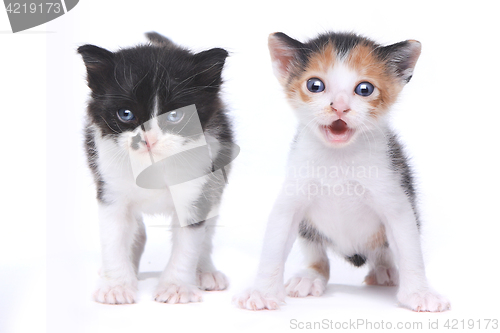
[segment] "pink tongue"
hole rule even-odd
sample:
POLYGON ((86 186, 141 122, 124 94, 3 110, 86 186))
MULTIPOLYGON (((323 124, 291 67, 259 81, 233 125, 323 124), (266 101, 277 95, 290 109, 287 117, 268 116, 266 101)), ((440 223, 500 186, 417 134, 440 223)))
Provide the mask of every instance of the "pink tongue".
POLYGON ((348 130, 348 126, 347 125, 343 120, 339 119, 331 124, 329 127, 329 129, 332 133, 336 135, 340 135, 344 133, 348 130))

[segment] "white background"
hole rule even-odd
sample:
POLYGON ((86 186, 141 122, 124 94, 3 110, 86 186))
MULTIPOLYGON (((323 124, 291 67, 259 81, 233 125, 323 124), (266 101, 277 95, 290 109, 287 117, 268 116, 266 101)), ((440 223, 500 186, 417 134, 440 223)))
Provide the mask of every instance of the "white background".
MULTIPOLYGON (((414 1, 285 1, 281 2, 153 1, 143 0, 138 2, 82 0, 71 12, 47 24, 12 35, 6 13, 0 9, 0 112, 3 124, 2 159, 2 230, 0 234, 0 332, 55 332, 202 331, 289 331, 292 318, 302 322, 328 320, 339 322, 362 319, 377 322, 421 322, 424 328, 438 319, 441 327, 447 319, 500 319, 498 275, 499 233, 499 132, 500 110, 498 103, 499 87, 498 4, 493 1, 414 1), (238 309, 230 303, 233 295, 250 284, 257 265, 266 219, 282 179, 287 150, 294 132, 295 120, 272 73, 267 48, 267 35, 278 30, 302 40, 328 30, 358 32, 384 44, 415 38, 423 43, 423 50, 411 83, 405 89, 392 114, 393 124, 407 146, 419 183, 423 221, 422 239, 428 277, 434 287, 450 298, 453 310, 440 314, 416 313, 397 307, 394 288, 368 287, 362 284, 366 269, 354 268, 332 257, 332 275, 325 296, 291 299, 277 311, 252 312, 238 309), (196 51, 221 46, 232 52, 224 72, 226 101, 230 107, 241 152, 231 173, 215 241, 214 261, 229 277, 231 285, 228 291, 205 293, 203 303, 183 305, 158 304, 151 299, 158 275, 168 261, 170 232, 161 218, 147 219, 148 244, 141 263, 138 304, 119 306, 96 304, 91 299, 100 259, 94 186, 84 160, 82 130, 87 95, 84 65, 75 48, 88 42, 113 50, 146 41, 142 33, 155 30, 196 51)), ((301 254, 294 248, 286 267, 285 278, 301 267, 301 254)))

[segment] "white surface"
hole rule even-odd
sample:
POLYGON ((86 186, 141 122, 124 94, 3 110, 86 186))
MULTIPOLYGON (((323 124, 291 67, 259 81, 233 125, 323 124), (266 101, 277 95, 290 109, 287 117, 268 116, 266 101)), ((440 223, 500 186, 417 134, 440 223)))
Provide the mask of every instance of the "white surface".
MULTIPOLYGON (((497 3, 483 0, 473 6, 451 1, 415 3, 404 7, 400 1, 347 1, 255 2, 249 3, 201 1, 176 3, 152 1, 134 2, 83 0, 69 13, 49 23, 23 33, 11 34, 6 13, 0 11, 1 66, 0 101, 4 131, 2 167, 4 199, 0 245, 0 332, 103 332, 220 330, 224 331, 290 331, 291 320, 347 322, 360 319, 376 322, 419 322, 427 329, 430 320, 443 325, 447 319, 479 319, 500 319, 498 300, 500 295, 497 281, 499 172, 498 42, 497 3), (288 147, 294 132, 295 121, 272 74, 267 48, 267 34, 278 30, 303 40, 326 30, 356 31, 385 44, 413 38, 422 41, 423 50, 411 83, 405 89, 393 115, 394 125, 406 144, 418 176, 424 225, 422 235, 427 274, 434 287, 450 298, 453 310, 440 314, 415 313, 396 307, 395 288, 367 287, 362 284, 366 269, 355 269, 341 260, 333 259, 332 276, 325 295, 319 298, 291 299, 278 311, 251 312, 235 308, 231 303, 232 295, 250 284, 257 265, 266 219, 281 181, 288 147), (226 47, 231 53, 224 75, 226 99, 231 108, 241 152, 230 176, 215 241, 214 261, 232 282, 228 291, 205 293, 203 303, 183 305, 158 304, 151 297, 159 273, 169 258, 169 230, 161 218, 147 219, 148 241, 141 265, 138 304, 122 306, 101 305, 90 301, 99 265, 99 246, 93 183, 86 166, 83 152, 82 123, 88 91, 84 78, 84 66, 75 48, 88 42, 113 50, 146 41, 142 34, 153 29, 196 51, 211 47, 226 47)), ((300 267, 301 255, 294 249, 287 264, 286 277, 300 267)))

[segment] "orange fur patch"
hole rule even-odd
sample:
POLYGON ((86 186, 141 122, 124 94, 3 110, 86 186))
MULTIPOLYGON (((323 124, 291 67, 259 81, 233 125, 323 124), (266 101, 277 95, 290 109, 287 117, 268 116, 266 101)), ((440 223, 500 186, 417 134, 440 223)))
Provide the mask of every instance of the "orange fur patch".
POLYGON ((309 59, 307 70, 308 72, 325 73, 334 66, 336 60, 336 50, 332 44, 328 44, 324 46, 322 51, 318 53, 313 54, 309 59))
POLYGON ((310 58, 306 70, 303 74, 298 76, 288 84, 286 91, 289 100, 293 100, 293 98, 299 97, 303 102, 308 103, 313 99, 309 94, 305 92, 303 87, 305 80, 316 75, 310 73, 325 73, 334 66, 336 59, 336 51, 333 45, 327 44, 322 51, 314 54, 310 58))
POLYGON ((385 228, 382 224, 378 232, 373 235, 369 240, 367 244, 367 246, 370 250, 374 250, 381 247, 387 246, 387 244, 388 244, 386 235, 385 228))
POLYGON ((303 102, 307 103, 311 102, 311 96, 304 92, 302 86, 304 83, 302 77, 299 78, 294 80, 287 86, 286 93, 289 100, 293 100, 297 95, 303 102))
POLYGON ((313 269, 323 276, 328 279, 329 277, 330 272, 329 263, 328 261, 322 261, 313 264, 309 266, 312 270, 313 269))
POLYGON ((366 44, 358 44, 348 55, 346 63, 351 68, 356 71, 369 82, 373 84, 377 87, 380 93, 377 97, 369 102, 372 108, 371 113, 372 116, 377 117, 381 115, 387 111, 387 108, 394 103, 396 98, 402 87, 387 71, 384 63, 378 59, 376 57, 373 53, 373 47, 366 44))

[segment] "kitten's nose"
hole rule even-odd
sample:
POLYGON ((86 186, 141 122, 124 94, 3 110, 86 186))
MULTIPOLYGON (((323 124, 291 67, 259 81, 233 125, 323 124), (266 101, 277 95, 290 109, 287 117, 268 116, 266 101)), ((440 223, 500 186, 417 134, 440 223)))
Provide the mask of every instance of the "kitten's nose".
POLYGON ((330 105, 333 111, 337 114, 339 118, 342 118, 342 116, 350 111, 349 105, 348 105, 345 103, 336 103, 332 102, 330 105))
POLYGON ((348 101, 348 96, 347 96, 343 93, 339 93, 335 98, 333 102, 329 103, 332 109, 338 116, 340 119, 344 114, 349 113, 350 109, 348 101))
POLYGON ((158 139, 156 135, 148 134, 144 134, 145 142, 146 142, 146 146, 150 149, 157 143, 158 139))

